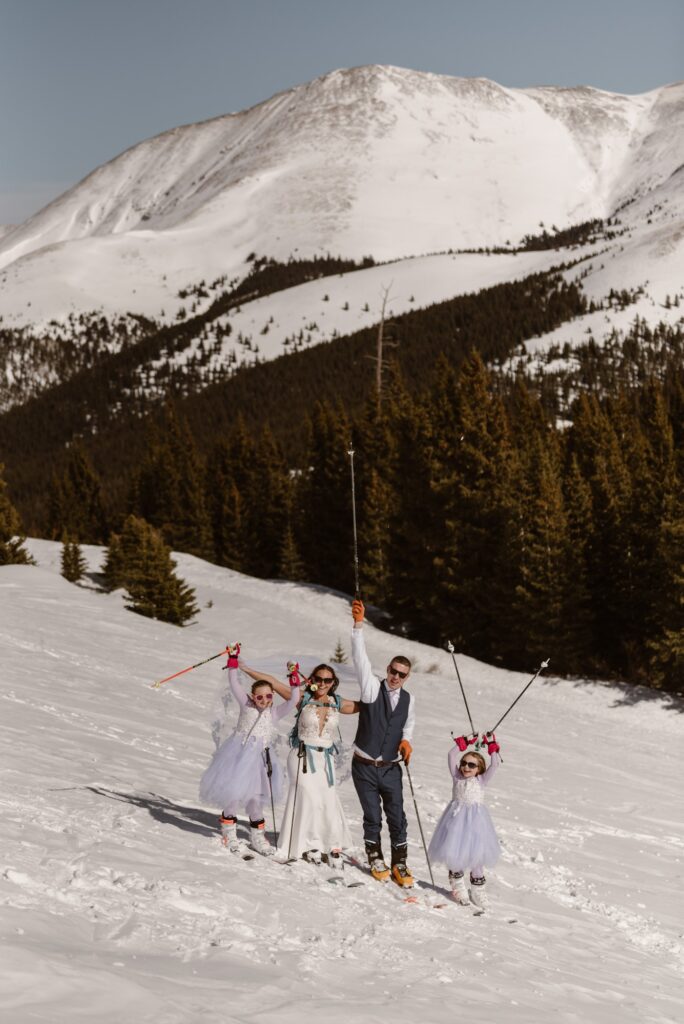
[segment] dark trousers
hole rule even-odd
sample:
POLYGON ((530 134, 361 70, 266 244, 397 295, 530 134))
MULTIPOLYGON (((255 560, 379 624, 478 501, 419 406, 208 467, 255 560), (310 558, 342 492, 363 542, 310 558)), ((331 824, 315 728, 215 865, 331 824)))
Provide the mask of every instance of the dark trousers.
POLYGON ((363 811, 363 827, 365 844, 380 843, 382 820, 381 802, 387 821, 392 847, 403 846, 407 841, 407 820, 404 812, 403 797, 403 783, 401 761, 388 766, 382 767, 362 763, 353 757, 352 762, 352 777, 363 811))

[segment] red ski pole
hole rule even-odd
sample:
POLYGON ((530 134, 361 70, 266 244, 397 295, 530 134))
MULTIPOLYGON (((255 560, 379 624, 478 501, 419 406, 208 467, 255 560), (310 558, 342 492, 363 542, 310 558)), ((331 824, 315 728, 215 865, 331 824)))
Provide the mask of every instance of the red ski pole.
POLYGON ((151 688, 158 688, 163 684, 176 678, 204 664, 221 657, 229 652, 228 644, 225 649, 213 656, 169 676, 151 684, 151 688))

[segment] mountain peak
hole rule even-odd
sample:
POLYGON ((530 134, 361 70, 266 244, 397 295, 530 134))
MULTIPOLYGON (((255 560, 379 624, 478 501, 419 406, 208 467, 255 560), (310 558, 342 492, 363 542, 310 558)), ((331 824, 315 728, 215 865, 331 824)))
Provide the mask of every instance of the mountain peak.
POLYGON ((62 275, 69 281, 92 279, 73 308, 100 306, 113 279, 131 281, 129 308, 139 308, 131 298, 167 274, 179 288, 200 277, 236 273, 250 251, 285 259, 292 255, 329 253, 356 258, 371 253, 378 261, 449 249, 501 246, 536 231, 539 222, 560 227, 609 214, 625 202, 663 187, 684 160, 684 88, 681 82, 634 98, 581 86, 511 89, 485 78, 464 78, 374 64, 338 69, 276 95, 244 111, 173 129, 139 144, 104 165, 22 225, 0 236, 0 265, 12 266, 12 281, 0 289, 0 313, 27 305, 21 285, 62 275))

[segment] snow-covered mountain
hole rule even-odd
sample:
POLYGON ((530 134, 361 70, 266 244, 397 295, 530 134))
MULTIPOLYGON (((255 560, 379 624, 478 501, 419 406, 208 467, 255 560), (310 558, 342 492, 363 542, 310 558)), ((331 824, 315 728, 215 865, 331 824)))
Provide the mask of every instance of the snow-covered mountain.
MULTIPOLYGON (((197 782, 213 750, 211 725, 222 706, 225 676, 218 659, 154 691, 149 683, 219 652, 228 640, 240 638, 246 659, 266 671, 282 672, 287 658, 297 656, 307 671, 339 642, 349 652, 350 605, 339 595, 301 585, 252 579, 181 554, 178 569, 196 588, 201 611, 197 623, 183 630, 126 612, 121 596, 67 583, 58 574, 60 545, 47 541, 30 542, 39 565, 0 567, 0 775, 0 1015, 7 1023, 96 1021, 100 1024, 216 1024, 228 1021, 409 1021, 451 1024, 455 1016, 510 1023, 672 1024, 684 1016, 681 901, 683 838, 680 789, 681 707, 654 692, 551 677, 538 679, 499 729, 504 762, 487 795, 504 856, 488 878, 493 910, 481 918, 447 901, 445 872, 438 868, 431 888, 410 791, 406 789, 410 861, 419 883, 417 904, 404 904, 393 886, 380 886, 350 865, 347 877, 367 884, 347 890, 327 883, 327 868, 238 859, 221 848, 216 830, 217 809, 199 804, 197 782)), ((453 730, 464 730, 467 720, 450 656, 445 651, 402 640, 401 648, 418 662, 411 683, 418 711, 411 775, 427 839, 452 791, 445 764, 453 730)), ((459 657, 460 671, 477 727, 489 729, 530 678, 459 657)), ((397 639, 367 626, 367 645, 373 665, 380 670, 396 651, 397 639)), ((350 778, 338 790, 356 843, 361 843, 361 814, 350 778)), ((357 689, 349 666, 342 665, 342 693, 352 697, 357 689)), ((101 565, 102 549, 85 549, 93 570, 101 565)), ((342 721, 345 743, 353 736, 354 721, 342 721)), ((231 729, 237 710, 230 703, 225 716, 231 729)))
MULTIPOLYGON (((486 79, 451 78, 392 67, 372 66, 337 71, 282 93, 249 110, 172 130, 132 147, 0 239, 0 312, 6 324, 40 323, 76 312, 102 309, 108 314, 131 312, 173 319, 180 304, 178 290, 202 279, 243 276, 250 252, 280 258, 326 253, 391 261, 454 249, 504 246, 539 230, 619 214, 626 233, 613 242, 603 268, 597 263, 595 289, 605 294, 614 280, 623 288, 651 282, 656 302, 682 282, 684 247, 684 83, 667 86, 639 96, 624 96, 587 88, 508 89, 486 79)), ((444 286, 444 299, 465 290, 457 273, 444 286)), ((396 315, 408 307, 409 295, 392 310, 396 315)), ((350 325, 343 322, 328 326, 339 333, 350 325)), ((302 314, 310 321, 317 310, 306 308, 302 314)), ((487 278, 487 258, 482 256, 483 280, 487 278)))

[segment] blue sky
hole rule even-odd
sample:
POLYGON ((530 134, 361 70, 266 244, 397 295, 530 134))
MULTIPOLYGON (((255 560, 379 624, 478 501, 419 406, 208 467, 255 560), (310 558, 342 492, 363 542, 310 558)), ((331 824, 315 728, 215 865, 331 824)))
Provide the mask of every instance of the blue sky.
POLYGON ((98 166, 137 142, 172 127, 242 109, 335 68, 382 63, 459 76, 486 76, 508 86, 587 84, 616 92, 639 93, 684 77, 684 2, 678 0, 337 0, 0 0, 0 224, 20 221, 98 166))

